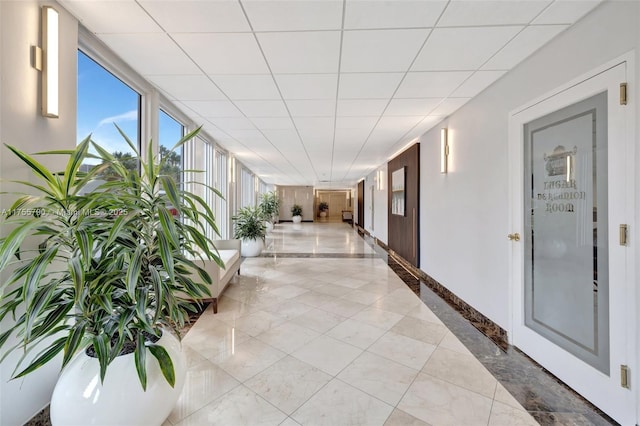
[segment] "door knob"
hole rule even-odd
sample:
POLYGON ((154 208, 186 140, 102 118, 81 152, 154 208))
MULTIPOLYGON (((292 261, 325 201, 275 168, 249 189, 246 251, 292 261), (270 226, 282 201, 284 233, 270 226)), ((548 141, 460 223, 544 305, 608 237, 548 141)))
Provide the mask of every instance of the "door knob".
POLYGON ((508 239, 512 241, 520 241, 520 237, 519 233, 511 233, 513 234, 508 234, 508 239))

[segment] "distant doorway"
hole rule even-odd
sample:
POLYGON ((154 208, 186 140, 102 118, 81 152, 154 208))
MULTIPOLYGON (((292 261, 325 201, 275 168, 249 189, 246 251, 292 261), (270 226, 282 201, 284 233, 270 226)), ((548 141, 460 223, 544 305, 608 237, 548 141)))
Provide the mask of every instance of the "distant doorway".
POLYGON ((323 221, 338 222, 342 221, 344 211, 353 211, 351 197, 351 190, 347 189, 348 190, 315 190, 315 220, 323 221), (326 203, 329 208, 325 210, 326 216, 322 216, 320 208, 321 203, 326 203))

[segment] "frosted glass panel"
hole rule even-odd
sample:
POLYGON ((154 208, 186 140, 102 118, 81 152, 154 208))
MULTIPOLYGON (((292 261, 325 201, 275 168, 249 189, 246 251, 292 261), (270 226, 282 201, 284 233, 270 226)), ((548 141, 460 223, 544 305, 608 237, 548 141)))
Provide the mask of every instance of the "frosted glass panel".
POLYGON ((607 186, 607 94, 602 93, 588 99, 528 123, 524 126, 525 140, 525 325, 606 374, 609 370, 607 186))

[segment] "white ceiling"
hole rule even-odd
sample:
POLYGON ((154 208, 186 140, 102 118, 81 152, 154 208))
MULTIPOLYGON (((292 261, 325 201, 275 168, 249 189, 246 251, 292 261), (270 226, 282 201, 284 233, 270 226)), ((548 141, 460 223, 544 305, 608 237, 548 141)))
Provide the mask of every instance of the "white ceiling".
POLYGON ((392 155, 471 99, 532 53, 595 7, 601 1, 561 0, 343 0, 59 0, 85 26, 198 124, 203 124, 205 131, 270 184, 348 187, 387 161, 392 155))

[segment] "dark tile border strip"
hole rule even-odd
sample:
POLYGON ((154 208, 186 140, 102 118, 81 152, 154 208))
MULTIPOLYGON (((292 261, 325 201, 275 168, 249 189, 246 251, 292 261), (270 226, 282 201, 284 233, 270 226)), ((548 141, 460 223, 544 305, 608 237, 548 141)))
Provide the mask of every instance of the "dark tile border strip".
POLYGON ((265 252, 257 257, 267 258, 271 257, 290 258, 377 258, 381 257, 377 254, 365 253, 292 253, 270 252, 265 252))

